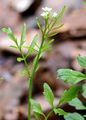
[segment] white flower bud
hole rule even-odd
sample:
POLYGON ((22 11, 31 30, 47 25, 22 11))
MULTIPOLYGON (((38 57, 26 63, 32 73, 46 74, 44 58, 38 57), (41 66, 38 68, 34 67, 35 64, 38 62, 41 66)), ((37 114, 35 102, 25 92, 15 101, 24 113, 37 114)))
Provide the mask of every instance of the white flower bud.
POLYGON ((57 13, 55 11, 53 14, 54 19, 55 18, 57 17, 57 13))
POLYGON ((41 15, 41 16, 46 17, 47 17, 49 13, 47 12, 43 12, 41 15))

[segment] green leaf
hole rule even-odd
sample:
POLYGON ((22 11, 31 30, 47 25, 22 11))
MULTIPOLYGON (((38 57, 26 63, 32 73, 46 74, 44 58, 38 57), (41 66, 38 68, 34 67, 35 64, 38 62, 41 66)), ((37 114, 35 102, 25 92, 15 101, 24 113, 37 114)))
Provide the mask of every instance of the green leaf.
POLYGON ((61 19, 62 18, 64 13, 66 9, 66 6, 64 6, 58 15, 55 19, 56 23, 58 23, 61 19))
POLYGON ((17 39, 14 35, 11 29, 9 28, 3 28, 2 31, 6 33, 9 37, 10 39, 16 43, 16 45, 18 45, 17 40, 17 39))
POLYGON ((49 32, 48 37, 52 37, 58 34, 60 32, 58 31, 54 31, 56 32, 51 31, 53 32, 49 32))
POLYGON ((82 87, 82 94, 85 99, 86 97, 86 85, 85 83, 82 87))
POLYGON ((11 48, 16 48, 17 50, 17 47, 13 45, 8 46, 11 48))
POLYGON ((36 17, 38 27, 40 28, 38 29, 41 29, 41 25, 40 21, 38 17, 36 17))
POLYGON ((54 103, 54 97, 53 93, 51 89, 47 83, 44 83, 44 87, 43 85, 44 89, 44 92, 43 93, 45 98, 52 107, 55 105, 53 105, 54 103))
POLYGON ((79 56, 78 55, 77 60, 79 64, 82 68, 86 69, 86 57, 79 56))
POLYGON ((36 34, 33 39, 32 43, 31 43, 30 47, 34 48, 36 43, 38 42, 38 34, 36 34))
POLYGON ((33 67, 34 69, 34 66, 36 70, 35 72, 37 71, 39 67, 38 64, 37 65, 36 63, 37 61, 37 56, 36 56, 33 61, 33 67), (36 64, 36 65, 36 68, 35 65, 36 64))
POLYGON ((33 60, 33 69, 35 67, 35 70, 36 70, 35 72, 38 70, 39 67, 39 64, 36 62, 39 61, 39 60, 42 57, 42 53, 40 54, 39 59, 38 59, 38 55, 34 58, 34 60, 33 60), (38 59, 38 60, 37 59, 38 59), (35 66, 36 65, 36 66, 35 66))
POLYGON ((83 73, 69 69, 59 69, 57 72, 60 79, 64 80, 65 83, 74 84, 75 84, 85 79, 86 79, 86 75, 83 74, 83 73))
POLYGON ((40 114, 34 112, 34 117, 35 115, 36 120, 40 120, 40 114))
POLYGON ((51 47, 52 46, 45 45, 47 46, 43 46, 42 51, 42 52, 49 51, 51 47))
POLYGON ((43 112, 41 107, 39 103, 32 99, 31 98, 31 103, 33 112, 37 113, 38 114, 43 115, 43 112))
POLYGON ((20 43, 20 44, 21 49, 25 41, 26 31, 26 24, 24 24, 22 28, 22 31, 20 43))
MULTIPOLYGON (((37 56, 36 56, 33 61, 33 68, 35 65, 37 60, 37 56)), ((37 66, 38 66, 38 65, 37 64, 37 66)))
POLYGON ((51 47, 54 40, 55 39, 52 39, 48 41, 43 45, 42 50, 42 52, 49 51, 51 47))
POLYGON ((52 39, 48 41, 47 44, 50 45, 48 44, 53 44, 54 40, 55 39, 52 39))
POLYGON ((82 116, 86 118, 86 115, 84 115, 82 116))
POLYGON ((28 58, 28 56, 35 53, 36 55, 38 52, 39 51, 33 48, 24 46, 26 47, 25 48, 29 49, 28 50, 27 54, 26 54, 25 58, 28 58))
POLYGON ((30 46, 28 48, 28 53, 29 55, 33 53, 35 49, 35 45, 37 44, 38 40, 38 34, 36 34, 32 41, 30 46))
POLYGON ((76 113, 70 113, 65 116, 64 117, 65 120, 86 120, 82 117, 84 116, 82 116, 78 113, 74 112, 76 113))
POLYGON ((73 86, 69 89, 64 91, 64 92, 61 98, 60 99, 60 104, 64 104, 70 101, 75 98, 78 92, 80 91, 81 87, 77 86, 73 86))
POLYGON ((69 106, 70 105, 74 107, 78 110, 86 110, 86 108, 83 104, 78 98, 74 98, 73 100, 69 102, 69 106))
POLYGON ((56 30, 60 28, 65 24, 61 23, 60 25, 54 27, 52 30, 56 30))
POLYGON ((20 57, 18 57, 17 60, 19 62, 23 61, 24 59, 20 57))
POLYGON ((59 116, 63 115, 62 116, 69 114, 62 109, 60 108, 55 108, 54 111, 54 113, 59 115, 59 116))

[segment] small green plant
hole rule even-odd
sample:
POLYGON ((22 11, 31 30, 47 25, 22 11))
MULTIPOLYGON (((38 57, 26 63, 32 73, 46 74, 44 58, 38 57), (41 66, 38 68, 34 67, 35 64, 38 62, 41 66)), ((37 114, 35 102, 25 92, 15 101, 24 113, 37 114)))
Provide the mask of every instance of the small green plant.
MULTIPOLYGON (((86 80, 86 74, 73 70, 69 69, 59 69, 57 72, 57 74, 61 80, 62 79, 65 83, 72 85, 71 86, 69 89, 69 90, 64 91, 64 93, 61 98, 60 100, 63 105, 66 101, 69 105, 70 105, 76 108, 76 110, 86 110, 86 106, 83 104, 79 98, 78 93, 81 94, 82 94, 82 95, 86 100, 86 83, 84 83, 80 85, 78 85, 79 82, 83 80, 86 80), (68 92, 69 91, 71 92, 68 92)), ((75 113, 68 113, 65 117, 64 115, 65 120, 85 120, 86 114, 84 115, 83 116, 78 113, 74 112, 75 113)), ((77 61, 82 68, 86 70, 86 57, 78 56, 77 59, 77 61)))
MULTIPOLYGON (((51 108, 50 112, 46 115, 44 114, 40 104, 34 100, 31 100, 31 104, 32 104, 33 111, 37 120, 40 120, 40 116, 43 116, 44 118, 44 120, 48 120, 49 116, 54 112, 54 113, 59 115, 60 116, 64 116, 64 119, 67 120, 85 120, 86 114, 82 116, 81 114, 76 112, 72 113, 64 111, 61 107, 63 104, 67 103, 72 106, 76 108, 76 110, 86 110, 86 106, 82 103, 78 96, 79 94, 83 94, 82 95, 86 100, 86 84, 79 85, 75 83, 78 83, 83 80, 86 79, 86 74, 84 74, 80 72, 69 69, 59 69, 57 72, 57 77, 58 75, 60 79, 64 80, 64 82, 71 85, 71 87, 67 90, 64 91, 63 94, 60 99, 56 106, 54 104, 54 95, 51 89, 47 83, 44 84, 44 90, 43 94, 46 101, 50 104, 51 108)), ((83 57, 79 56, 78 55, 77 60, 79 64, 82 68, 86 69, 86 57, 83 57)))
MULTIPOLYGON (((63 104, 67 103, 72 106, 73 106, 78 110, 86 110, 86 106, 82 103, 78 97, 78 93, 81 93, 84 98, 86 98, 86 84, 80 85, 76 84, 79 83, 81 81, 86 79, 86 74, 84 74, 80 72, 69 69, 61 69, 57 71, 57 77, 58 75, 60 79, 64 80, 64 82, 71 85, 71 87, 67 90, 65 90, 59 101, 55 107, 54 102, 54 95, 51 89, 47 83, 44 83, 44 90, 43 94, 46 101, 50 104, 51 108, 50 112, 46 115, 43 112, 41 105, 33 99, 32 98, 32 90, 34 77, 37 70, 39 66, 39 60, 42 56, 45 51, 49 50, 50 46, 53 41, 50 37, 58 33, 56 32, 55 34, 53 31, 63 26, 63 24, 58 24, 60 21, 64 13, 65 9, 65 7, 62 8, 61 12, 57 15, 58 14, 54 12, 53 14, 51 13, 52 9, 53 8, 46 8, 48 7, 43 8, 44 12, 40 15, 44 17, 44 25, 42 28, 41 25, 39 18, 37 18, 37 23, 42 35, 41 43, 39 46, 38 41, 38 35, 35 35, 30 45, 31 46, 26 46, 25 43, 26 29, 26 25, 24 24, 22 28, 22 30, 20 42, 20 44, 10 28, 3 28, 3 30, 9 37, 14 43, 11 47, 16 49, 20 51, 21 57, 18 57, 17 60, 18 62, 22 62, 23 61, 25 65, 25 69, 23 69, 22 73, 28 76, 28 120, 31 120, 31 107, 33 111, 36 119, 36 120, 40 120, 42 116, 43 118, 44 116, 44 120, 48 120, 49 116, 53 113, 57 114, 60 116, 64 116, 64 119, 67 120, 85 120, 86 115, 83 116, 76 112, 72 113, 64 111, 61 107, 63 104), (31 72, 29 65, 28 67, 27 59, 30 55, 34 53, 35 51, 36 55, 36 56, 34 60, 33 61, 32 70, 31 72), (26 55, 23 53, 22 48, 26 48, 27 52, 26 55)), ((82 68, 86 69, 86 57, 77 56, 77 60, 79 64, 82 68)))
MULTIPOLYGON (((42 8, 44 12, 40 15, 44 18, 44 25, 42 28, 39 18, 37 18, 37 22, 39 29, 40 29, 42 38, 41 39, 41 43, 39 46, 38 41, 38 35, 35 35, 35 36, 32 41, 30 45, 31 46, 25 46, 26 27, 25 23, 22 28, 22 30, 20 42, 19 43, 17 39, 10 28, 5 28, 1 29, 9 36, 9 38, 15 43, 9 47, 11 47, 16 49, 20 52, 21 56, 22 57, 18 57, 17 60, 19 62, 24 62, 25 66, 25 69, 21 72, 24 74, 28 76, 28 120, 31 120, 31 103, 32 105, 32 109, 33 107, 34 114, 36 117, 36 119, 39 119, 39 115, 43 115, 45 119, 46 120, 47 120, 49 115, 51 114, 49 113, 47 117, 43 114, 41 106, 33 100, 32 99, 32 95, 33 83, 34 77, 39 65, 39 60, 43 54, 43 53, 49 49, 51 44, 53 41, 53 40, 49 38, 56 34, 59 32, 53 32, 63 26, 63 23, 60 23, 60 21, 63 15, 65 10, 65 6, 64 6, 59 14, 55 13, 57 12, 52 13, 52 8, 46 8, 48 7, 42 8), (36 56, 33 62, 32 69, 32 71, 31 72, 29 65, 28 67, 27 58, 32 54, 33 54, 34 51, 36 54, 36 56), (22 48, 26 48, 27 50, 27 52, 25 56, 22 50, 22 48)), ((53 94, 51 90, 47 84, 45 84, 44 87, 45 88, 44 95, 46 99, 51 105, 54 110, 54 106, 53 102, 54 98, 53 94), (47 91, 47 90, 49 90, 48 94, 47 91)), ((59 109, 58 110, 59 112, 59 109)))

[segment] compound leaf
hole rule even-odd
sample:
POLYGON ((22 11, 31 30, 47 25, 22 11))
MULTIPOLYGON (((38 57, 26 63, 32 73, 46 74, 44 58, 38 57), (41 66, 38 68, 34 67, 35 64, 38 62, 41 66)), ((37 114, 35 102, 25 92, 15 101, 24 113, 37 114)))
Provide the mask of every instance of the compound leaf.
POLYGON ((74 84, 75 84, 85 79, 86 79, 86 75, 80 72, 69 69, 59 69, 57 72, 58 75, 60 79, 64 80, 65 83, 74 84))
POLYGON ((65 116, 64 117, 65 120, 86 120, 82 117, 84 116, 82 116, 78 113, 74 112, 76 113, 70 113, 65 116))
POLYGON ((63 104, 68 102, 75 98, 78 92, 80 91, 81 87, 77 86, 73 86, 69 89, 64 91, 64 92, 61 98, 60 99, 60 104, 63 104))
POLYGON ((74 107, 78 110, 86 110, 86 108, 83 104, 78 98, 74 98, 73 100, 69 102, 69 106, 70 105, 74 107))

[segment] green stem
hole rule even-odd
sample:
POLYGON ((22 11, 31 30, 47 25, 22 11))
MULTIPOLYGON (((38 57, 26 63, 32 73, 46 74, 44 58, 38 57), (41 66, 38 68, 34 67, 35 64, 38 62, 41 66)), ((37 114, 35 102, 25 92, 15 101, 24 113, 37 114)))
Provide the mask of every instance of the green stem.
POLYGON ((53 111, 50 111, 47 115, 45 119, 46 120, 48 120, 49 116, 51 115, 53 111))
MULTIPOLYGON (((25 66, 27 70, 28 76, 28 78, 30 78, 30 72, 29 71, 27 62, 25 57, 20 47, 17 45, 18 48, 21 54, 24 61, 25 66)), ((30 101, 29 99, 28 106, 28 120, 31 120, 31 116, 30 107, 30 101)), ((29 81, 29 79, 27 80, 29 81)), ((29 89, 29 86, 28 87, 29 89)), ((28 94, 28 96, 29 96, 29 95, 28 94)))
POLYGON ((42 41, 38 52, 36 61, 31 75, 30 80, 29 89, 28 102, 28 120, 31 120, 31 105, 30 100, 32 97, 32 92, 33 80, 35 75, 36 69, 38 65, 39 60, 42 48, 42 47, 44 43, 45 38, 45 34, 43 34, 42 37, 42 41))
POLYGON ((28 68, 28 64, 22 51, 21 48, 18 47, 22 56, 23 60, 24 58, 24 63, 27 71, 28 77, 29 79, 30 75, 30 72, 28 68))

